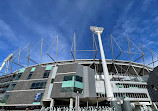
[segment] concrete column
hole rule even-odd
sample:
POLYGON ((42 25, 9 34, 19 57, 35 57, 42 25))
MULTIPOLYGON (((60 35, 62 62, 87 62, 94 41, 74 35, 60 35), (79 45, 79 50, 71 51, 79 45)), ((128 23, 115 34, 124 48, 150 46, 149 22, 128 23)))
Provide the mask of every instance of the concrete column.
POLYGON ((97 109, 99 105, 98 102, 98 96, 97 98, 97 109))
POLYGON ((111 101, 111 106, 113 106, 114 107, 116 111, 122 111, 121 104, 118 104, 117 101, 111 101))
POLYGON ((51 99, 50 106, 50 108, 54 107, 54 103, 55 103, 54 99, 51 99))
POLYGON ((122 111, 132 111, 132 107, 130 103, 130 101, 125 101, 124 99, 122 106, 122 111))
POLYGON ((69 108, 73 108, 73 98, 70 98, 70 103, 69 108))
POLYGON ((98 39, 100 50, 102 62, 103 71, 104 75, 104 80, 106 92, 107 100, 109 100, 109 101, 113 99, 114 97, 111 85, 110 81, 109 74, 106 61, 105 58, 105 56, 102 43, 101 36, 102 31, 103 33, 104 28, 100 27, 91 26, 90 28, 94 33, 98 35, 98 39))
POLYGON ((87 109, 89 106, 88 100, 87 99, 87 109))

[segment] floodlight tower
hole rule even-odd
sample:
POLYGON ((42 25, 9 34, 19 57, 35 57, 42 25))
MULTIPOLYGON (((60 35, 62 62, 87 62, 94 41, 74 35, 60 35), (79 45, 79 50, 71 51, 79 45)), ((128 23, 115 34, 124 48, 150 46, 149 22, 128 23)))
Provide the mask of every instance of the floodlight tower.
POLYGON ((113 99, 114 97, 111 85, 110 81, 109 74, 106 61, 105 58, 105 56, 102 43, 101 36, 102 33, 104 29, 103 27, 90 26, 90 30, 99 36, 98 37, 98 38, 100 50, 102 62, 103 71, 104 75, 104 79, 106 92, 107 100, 109 100, 109 101, 113 99))

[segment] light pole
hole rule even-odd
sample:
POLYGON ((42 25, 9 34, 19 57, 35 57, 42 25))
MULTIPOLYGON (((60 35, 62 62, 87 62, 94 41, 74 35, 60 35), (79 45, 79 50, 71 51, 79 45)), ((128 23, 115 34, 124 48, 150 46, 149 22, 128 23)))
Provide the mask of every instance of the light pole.
POLYGON ((103 33, 104 28, 102 27, 90 26, 90 30, 99 36, 98 37, 98 38, 100 50, 102 62, 103 71, 104 75, 104 80, 106 92, 107 100, 109 101, 113 99, 114 97, 111 85, 110 81, 109 74, 106 61, 105 58, 105 56, 102 43, 101 36, 102 31, 103 33))

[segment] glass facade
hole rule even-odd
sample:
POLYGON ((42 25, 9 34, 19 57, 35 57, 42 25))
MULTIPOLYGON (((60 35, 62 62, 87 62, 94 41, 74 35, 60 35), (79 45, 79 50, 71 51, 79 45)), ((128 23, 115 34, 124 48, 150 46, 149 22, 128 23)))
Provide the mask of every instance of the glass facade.
POLYGON ((36 68, 37 67, 32 67, 31 72, 34 72, 36 68))
POLYGON ((15 80, 19 80, 21 76, 23 73, 18 73, 15 78, 15 80))
POLYGON ((28 75, 27 79, 31 79, 33 72, 30 72, 29 77, 28 75))
POLYGON ((50 73, 50 70, 45 70, 44 75, 43 73, 43 78, 48 78, 50 73))
POLYGON ((44 89, 46 85, 46 82, 35 82, 37 83, 32 83, 32 84, 30 88, 31 89, 44 89))
POLYGON ((69 76, 64 76, 64 78, 62 82, 62 85, 61 92, 73 92, 78 93, 76 92, 80 93, 83 93, 83 78, 79 76, 75 75, 77 76, 71 75, 69 76))
POLYGON ((1 103, 6 103, 7 99, 8 101, 9 95, 6 95, 2 98, 1 103))
POLYGON ((75 76, 64 76, 63 82, 64 81, 72 81, 74 77, 75 76))
POLYGON ((13 90, 16 85, 15 83, 14 83, 10 85, 8 89, 9 91, 12 90, 13 90))

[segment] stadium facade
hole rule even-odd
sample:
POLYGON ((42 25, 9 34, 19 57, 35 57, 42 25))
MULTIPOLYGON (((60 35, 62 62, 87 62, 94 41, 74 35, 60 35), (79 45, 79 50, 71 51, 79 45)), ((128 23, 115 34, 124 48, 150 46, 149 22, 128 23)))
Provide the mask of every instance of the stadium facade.
MULTIPOLYGON (((75 63, 72 59, 71 61, 61 61, 57 63, 49 63, 32 66, 21 69, 13 74, 3 76, 0 78, 1 84, 0 83, 1 89, 1 103, 0 105, 6 108, 12 109, 17 108, 24 108, 28 107, 33 108, 41 108, 41 106, 49 107, 52 106, 66 106, 75 107, 75 100, 78 93, 80 100, 80 106, 94 106, 111 105, 107 100, 105 90, 104 79, 102 65, 100 60, 76 60, 75 63), (96 67, 95 69, 94 64, 96 67)), ((114 94, 114 98, 117 102, 121 102, 121 100, 128 101, 135 106, 139 105, 152 105, 152 101, 148 92, 147 86, 147 82, 144 82, 141 76, 149 75, 148 71, 152 71, 152 68, 147 67, 146 70, 142 64, 133 63, 129 69, 131 75, 127 74, 123 69, 129 66, 130 62, 126 61, 114 61, 117 62, 116 66, 114 65, 112 60, 106 60, 107 62, 109 72, 110 76, 110 80, 114 94), (138 73, 139 73, 140 77, 138 77, 133 69, 133 66, 138 73), (143 67, 144 69, 145 75, 143 75, 143 67), (117 68, 117 73, 115 68, 117 68)))
MULTIPOLYGON (((105 60, 105 56, 101 44, 100 47, 102 60, 96 59, 86 59, 70 60, 54 62, 38 64, 20 69, 10 74, 4 75, 0 77, 0 105, 1 109, 10 110, 23 110, 27 108, 32 110, 37 109, 48 110, 44 108, 50 108, 50 110, 54 110, 51 108, 67 107, 72 110, 73 108, 77 111, 82 107, 85 108, 91 108, 92 106, 96 108, 105 107, 106 105, 107 110, 126 111, 140 111, 146 110, 151 111, 157 108, 157 103, 158 99, 157 92, 157 85, 156 81, 157 77, 157 68, 154 69, 145 65, 129 61, 113 60, 105 60)), ((97 31, 98 37, 99 35, 97 31)))

